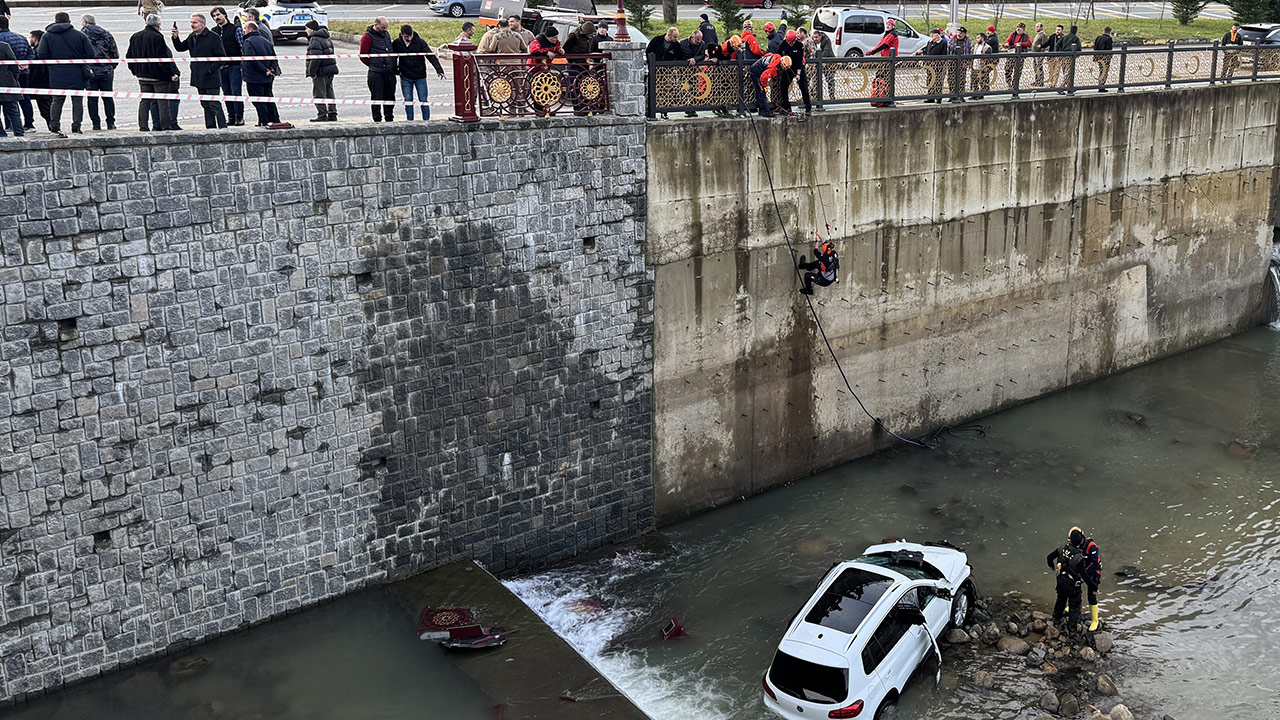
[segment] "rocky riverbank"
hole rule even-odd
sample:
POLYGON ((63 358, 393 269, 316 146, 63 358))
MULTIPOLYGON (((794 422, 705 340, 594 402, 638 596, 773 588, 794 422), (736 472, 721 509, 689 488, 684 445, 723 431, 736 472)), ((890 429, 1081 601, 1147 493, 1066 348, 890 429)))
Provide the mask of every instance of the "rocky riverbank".
POLYGON ((1118 639, 1105 625, 1098 631, 1090 634, 1083 623, 1074 629, 1055 625, 1048 613, 1034 607, 1034 603, 1014 593, 1007 597, 978 599, 964 627, 951 629, 943 637, 947 655, 962 660, 966 666, 976 668, 967 680, 982 691, 1000 695, 1002 700, 1010 698, 1040 712, 1035 720, 1054 720, 1058 718, 1084 718, 1088 720, 1174 720, 1158 709, 1125 703, 1117 684, 1125 666, 1112 655, 1118 639))

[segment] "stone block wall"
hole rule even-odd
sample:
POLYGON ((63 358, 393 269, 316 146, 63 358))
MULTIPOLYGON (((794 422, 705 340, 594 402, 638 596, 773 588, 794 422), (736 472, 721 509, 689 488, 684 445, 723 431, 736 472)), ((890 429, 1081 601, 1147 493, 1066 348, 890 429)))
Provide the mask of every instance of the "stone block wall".
POLYGON ((628 118, 345 128, 342 138, 312 127, 277 135, 227 131, 197 143, 188 135, 13 143, 0 156, 0 605, 0 705, 367 585, 466 555, 500 572, 544 564, 651 528, 652 276, 644 261, 645 126, 628 118))

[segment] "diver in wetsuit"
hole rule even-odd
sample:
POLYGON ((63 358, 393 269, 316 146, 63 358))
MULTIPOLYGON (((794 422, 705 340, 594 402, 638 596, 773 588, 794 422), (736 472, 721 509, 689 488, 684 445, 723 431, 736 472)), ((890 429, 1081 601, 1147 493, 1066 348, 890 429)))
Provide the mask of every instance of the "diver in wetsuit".
POLYGON ((1087 585, 1091 619, 1089 632, 1096 631, 1099 627, 1097 591, 1100 585, 1101 573, 1100 550, 1092 538, 1088 538, 1079 527, 1073 527, 1069 532, 1067 544, 1049 553, 1047 560, 1049 567, 1057 570, 1057 595, 1053 615, 1054 624, 1060 624, 1065 615, 1068 629, 1074 630, 1079 619, 1081 608, 1081 584, 1087 585))

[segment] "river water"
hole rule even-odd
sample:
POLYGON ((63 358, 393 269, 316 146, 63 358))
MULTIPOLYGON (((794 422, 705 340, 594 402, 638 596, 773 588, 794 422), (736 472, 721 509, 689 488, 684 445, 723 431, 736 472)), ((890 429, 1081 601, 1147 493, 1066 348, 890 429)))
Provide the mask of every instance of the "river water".
MULTIPOLYGON (((788 620, 832 562, 851 557, 885 536, 949 540, 967 549, 979 589, 984 596, 1017 592, 1048 612, 1053 602, 1053 579, 1044 558, 1078 524, 1097 540, 1104 556, 1101 617, 1120 638, 1113 657, 1124 669, 1118 685, 1126 703, 1180 718, 1280 718, 1280 577, 1278 532, 1280 453, 1280 333, 1260 330, 984 418, 985 433, 957 431, 935 450, 892 449, 662 530, 662 543, 621 547, 556 570, 508 581, 508 585, 656 720, 766 718, 759 682, 788 620), (670 617, 679 617, 690 637, 662 642, 659 630, 670 617), (1115 576, 1121 566, 1136 566, 1137 578, 1115 576)), ((969 659, 943 664, 942 684, 916 678, 895 712, 898 718, 1032 718, 1036 713, 1022 705, 1039 694, 1032 678, 1010 695, 976 690, 968 680, 976 669, 1001 662, 993 655, 969 653, 969 659)))

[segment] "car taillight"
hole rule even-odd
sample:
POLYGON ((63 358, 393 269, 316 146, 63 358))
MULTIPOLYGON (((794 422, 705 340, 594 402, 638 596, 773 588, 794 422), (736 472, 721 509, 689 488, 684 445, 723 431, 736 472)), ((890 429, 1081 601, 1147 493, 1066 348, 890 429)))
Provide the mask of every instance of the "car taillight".
POLYGON ((777 700, 776 695, 772 690, 769 685, 767 681, 767 673, 762 679, 762 683, 764 690, 772 700, 777 700))
POLYGON ((853 703, 840 709, 835 710, 828 712, 828 717, 835 719, 853 718, 858 716, 863 709, 864 705, 863 700, 858 700, 853 703))
POLYGON ((835 38, 835 43, 838 48, 841 42, 842 32, 842 28, 837 28, 835 38))

